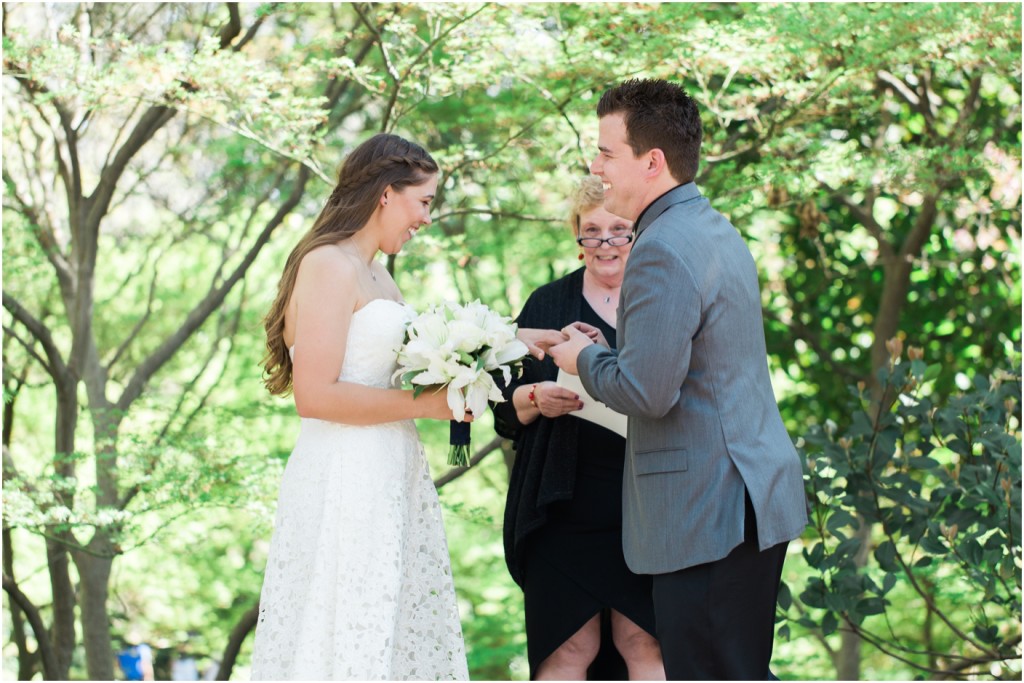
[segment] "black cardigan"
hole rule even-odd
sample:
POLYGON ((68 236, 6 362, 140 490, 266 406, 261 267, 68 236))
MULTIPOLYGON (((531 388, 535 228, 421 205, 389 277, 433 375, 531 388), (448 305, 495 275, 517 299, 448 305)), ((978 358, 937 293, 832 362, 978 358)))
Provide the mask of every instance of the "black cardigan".
MULTIPOLYGON (((569 500, 573 496, 576 473, 579 422, 575 419, 539 417, 527 426, 519 421, 512 403, 512 394, 517 387, 557 379, 558 368, 550 357, 546 356, 542 362, 528 356, 524 363, 522 375, 502 391, 506 402, 494 405, 495 429, 502 436, 515 442, 516 456, 511 475, 505 510, 503 535, 506 561, 511 577, 522 587, 523 581, 523 555, 528 535, 544 525, 547 519, 546 506, 556 501, 569 500)), ((583 296, 582 292, 584 267, 533 291, 516 321, 521 328, 559 329, 581 318, 583 296)))

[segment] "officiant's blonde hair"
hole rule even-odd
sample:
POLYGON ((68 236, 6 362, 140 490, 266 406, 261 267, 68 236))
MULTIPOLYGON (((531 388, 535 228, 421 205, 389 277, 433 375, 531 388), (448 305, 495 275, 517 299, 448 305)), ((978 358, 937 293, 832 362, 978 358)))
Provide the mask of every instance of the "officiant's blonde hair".
POLYGON ((262 364, 265 370, 264 383, 271 394, 288 394, 292 387, 292 363, 288 347, 284 340, 285 314, 302 259, 312 250, 325 245, 338 243, 363 229, 378 206, 380 198, 389 185, 398 193, 407 187, 421 184, 439 171, 438 165, 424 148, 397 135, 381 133, 373 136, 356 147, 345 160, 339 171, 337 183, 312 227, 299 241, 288 257, 279 285, 276 298, 264 321, 267 351, 262 364))
POLYGON ((604 187, 602 179, 595 175, 588 175, 581 179, 571 197, 569 222, 574 238, 580 236, 581 215, 604 205, 604 187))

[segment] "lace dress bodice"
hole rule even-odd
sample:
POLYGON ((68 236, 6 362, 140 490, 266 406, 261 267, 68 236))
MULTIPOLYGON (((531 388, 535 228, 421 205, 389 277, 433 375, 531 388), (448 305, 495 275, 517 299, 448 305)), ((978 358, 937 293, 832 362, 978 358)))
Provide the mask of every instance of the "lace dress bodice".
POLYGON ((386 299, 374 299, 353 314, 345 356, 339 380, 377 387, 392 387, 391 378, 397 367, 397 353, 404 340, 406 324, 413 318, 413 310, 403 303, 386 299))

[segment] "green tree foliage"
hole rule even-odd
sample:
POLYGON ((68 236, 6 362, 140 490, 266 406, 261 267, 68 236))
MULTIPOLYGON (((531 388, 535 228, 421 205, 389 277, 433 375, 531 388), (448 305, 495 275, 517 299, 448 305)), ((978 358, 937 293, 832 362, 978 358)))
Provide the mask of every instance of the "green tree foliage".
MULTIPOLYGON (((868 395, 855 393, 843 425, 814 426, 804 436, 814 528, 802 555, 814 572, 800 595, 799 623, 820 631, 824 647, 831 648, 828 636, 840 629, 851 632, 925 677, 1018 676, 1021 638, 1021 381, 1019 364, 1010 371, 998 369, 990 379, 979 373, 968 391, 937 399, 927 392, 941 372, 939 365, 925 366, 922 349, 911 347, 908 360, 901 360, 899 343, 893 343, 890 365, 881 372, 883 411, 868 395), (867 545, 857 530, 862 524, 876 525, 867 545)), ((788 608, 792 600, 787 592, 781 606, 788 608)))
MULTIPOLYGON (((514 315, 534 288, 579 266, 565 219, 565 197, 592 157, 596 139, 595 103, 604 88, 626 77, 664 77, 683 83, 704 108, 705 144, 699 186, 745 235, 760 265, 770 359, 786 424, 807 453, 809 490, 821 520, 786 567, 791 602, 776 658, 780 674, 815 678, 900 677, 1004 656, 1019 636, 1020 586, 995 570, 995 547, 1020 561, 1019 539, 998 540, 996 520, 967 522, 974 496, 1005 500, 1000 477, 962 493, 941 474, 953 465, 955 422, 930 422, 981 396, 975 384, 1006 366, 1020 345, 1020 6, 1001 4, 737 4, 17 3, 4 5, 3 181, 4 584, 11 639, 4 658, 17 656, 19 676, 111 678, 111 637, 139 626, 154 641, 182 642, 244 671, 277 485, 297 427, 290 403, 266 398, 258 379, 262 326, 286 254, 317 213, 345 150, 372 132, 391 129, 421 141, 443 166, 434 225, 388 264, 411 304, 478 299, 514 315), (909 405, 885 399, 893 337, 921 349, 927 377, 913 363, 897 366, 918 382, 909 405), (929 566, 903 571, 898 562, 922 538, 929 566), (862 421, 851 422, 849 386, 867 403, 862 421), (869 450, 884 478, 857 478, 869 450), (872 447, 854 432, 867 425, 885 436, 872 447), (980 570, 1007 581, 986 591, 980 570), (904 618, 894 608, 902 603, 923 606, 904 618), (873 509, 874 490, 895 501, 873 509)), ((524 677, 521 596, 502 568, 500 526, 507 462, 481 451, 481 463, 441 489, 473 674, 480 678, 524 677)), ((422 424, 425 444, 440 479, 445 448, 444 427, 422 424)), ((1019 442, 1019 428, 977 412, 981 424, 1019 442)), ((490 442, 486 417, 474 425, 474 444, 490 442)), ((1019 450, 1016 475, 1003 472, 1019 495, 1019 450)))

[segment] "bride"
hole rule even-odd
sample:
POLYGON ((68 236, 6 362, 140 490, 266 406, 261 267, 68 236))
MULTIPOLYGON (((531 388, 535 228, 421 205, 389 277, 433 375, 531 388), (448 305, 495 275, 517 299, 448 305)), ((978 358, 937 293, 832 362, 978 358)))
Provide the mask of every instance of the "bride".
POLYGON ((467 663, 438 499, 412 419, 453 420, 444 392, 424 392, 414 400, 413 392, 392 387, 391 378, 406 324, 413 314, 387 271, 375 258, 378 252, 395 255, 422 226, 431 224, 430 208, 438 182, 438 165, 423 148, 392 134, 377 134, 356 148, 344 162, 335 188, 310 231, 301 239, 288 258, 275 301, 267 317, 266 386, 273 395, 292 392, 302 427, 284 473, 261 597, 252 668, 252 679, 468 680, 467 663))

